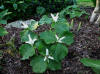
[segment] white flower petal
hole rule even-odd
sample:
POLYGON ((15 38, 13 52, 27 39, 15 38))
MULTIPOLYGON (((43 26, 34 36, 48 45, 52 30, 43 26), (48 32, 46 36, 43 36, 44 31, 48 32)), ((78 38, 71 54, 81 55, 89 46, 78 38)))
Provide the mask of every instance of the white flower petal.
POLYGON ((59 13, 57 13, 56 17, 58 17, 59 13))
POLYGON ((65 37, 66 36, 62 37, 58 40, 62 41, 65 37))
POLYGON ((51 17, 54 18, 54 16, 51 12, 51 17))
POLYGON ((51 16, 54 21, 57 22, 59 15, 58 17, 59 13, 57 13, 55 17, 51 12, 51 16))
POLYGON ((46 56, 50 55, 49 54, 49 52, 47 48, 46 50, 46 56))
POLYGON ((29 41, 32 41, 32 39, 29 33, 28 35, 29 41))
POLYGON ((32 44, 34 44, 37 39, 36 38, 32 40, 32 44))
POLYGON ((58 41, 59 39, 59 38, 56 34, 55 36, 58 41))
POLYGON ((47 58, 54 60, 54 58, 50 56, 47 58))
POLYGON ((45 55, 44 61, 48 60, 47 59, 47 57, 45 55))
POLYGON ((58 40, 59 43, 62 43, 62 41, 58 40))
POLYGON ((31 34, 28 35, 29 41, 26 41, 26 43, 33 45, 34 43, 37 39, 36 38, 32 40, 31 36, 29 35, 31 34))

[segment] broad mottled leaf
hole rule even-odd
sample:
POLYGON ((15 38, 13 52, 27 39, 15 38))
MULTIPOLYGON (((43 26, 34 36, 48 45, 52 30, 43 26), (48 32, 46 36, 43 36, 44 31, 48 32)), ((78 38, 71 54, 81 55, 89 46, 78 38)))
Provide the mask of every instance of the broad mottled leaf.
POLYGON ((45 42, 43 42, 40 40, 38 40, 35 44, 36 47, 39 51, 40 52, 46 49, 46 47, 44 43, 45 42))
POLYGON ((57 33, 58 34, 61 36, 62 35, 66 32, 69 31, 69 28, 66 23, 62 23, 58 22, 55 24, 55 30, 57 33))
POLYGON ((29 34, 30 34, 32 39, 37 38, 37 35, 35 33, 28 30, 22 30, 24 31, 20 32, 21 40, 23 42, 25 42, 29 40, 28 35, 29 34))
POLYGON ((51 24, 52 22, 52 18, 50 18, 46 15, 45 15, 40 19, 39 23, 40 25, 47 24, 51 24))
POLYGON ((30 63, 30 64, 32 67, 33 72, 37 73, 41 73, 45 72, 47 68, 47 64, 44 60, 44 57, 38 56, 34 56, 36 57, 33 57, 30 63))
POLYGON ((61 41, 64 43, 68 45, 71 45, 74 41, 74 35, 70 32, 68 32, 65 34, 65 38, 61 41))
POLYGON ((28 37, 29 31, 28 30, 24 30, 20 32, 21 40, 23 42, 24 42, 28 41, 28 37))
POLYGON ((35 54, 35 50, 31 45, 27 44, 25 44, 21 45, 21 47, 19 49, 20 53, 22 57, 22 60, 29 59, 29 57, 33 56, 35 54))
POLYGON ((59 62, 54 61, 50 60, 49 59, 48 68, 51 70, 57 70, 61 69, 61 63, 59 62))
POLYGON ((50 44, 55 42, 56 40, 55 33, 53 33, 53 32, 49 30, 50 31, 47 31, 40 33, 40 38, 44 40, 46 44, 50 44))
POLYGON ((93 70, 96 74, 100 74, 100 69, 96 68, 92 68, 93 70))
POLYGON ((59 61, 63 59, 64 59, 64 58, 68 53, 68 48, 62 44, 55 44, 57 45, 52 45, 51 47, 51 51, 53 56, 55 60, 59 61))
POLYGON ((92 59, 84 58, 80 60, 85 66, 92 67, 96 68, 100 70, 100 60, 94 60, 92 59))
POLYGON ((0 36, 4 36, 5 35, 9 33, 6 31, 7 30, 2 27, 0 27, 0 36))

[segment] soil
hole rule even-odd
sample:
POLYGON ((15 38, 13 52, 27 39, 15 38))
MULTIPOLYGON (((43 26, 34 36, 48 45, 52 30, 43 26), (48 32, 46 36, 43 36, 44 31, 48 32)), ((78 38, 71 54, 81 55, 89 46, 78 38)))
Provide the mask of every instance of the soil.
MULTIPOLYGON (((45 74, 96 74, 90 69, 92 68, 85 67, 81 62, 80 64, 80 59, 84 57, 96 59, 100 59, 100 27, 98 25, 90 24, 89 22, 90 16, 86 19, 84 15, 79 18, 74 18, 74 27, 71 31, 73 32, 75 36, 74 40, 75 40, 73 44, 70 46, 69 47, 69 52, 65 59, 62 62, 62 69, 57 71, 49 71, 49 70, 44 73, 45 74), (77 28, 80 21, 82 24, 82 25, 79 31, 77 31, 77 28)), ((0 48, 0 49, 4 51, 3 55, 3 59, 1 61, 2 69, 0 74, 36 74, 34 73, 33 73, 31 67, 29 65, 29 60, 25 61, 20 60, 21 57, 20 56, 18 52, 17 51, 13 54, 11 54, 15 51, 11 50, 13 51, 7 51, 7 47, 4 47, 0 48)), ((4 43, 9 40, 12 36, 14 33, 15 35, 15 47, 18 49, 19 46, 21 45, 19 33, 22 30, 15 28, 10 28, 12 29, 8 29, 9 35, 8 35, 4 37, 0 40, 0 43, 4 43)), ((49 25, 45 25, 40 27, 36 30, 36 33, 38 33, 47 29, 49 29, 50 26, 49 25)), ((91 14, 93 10, 94 9, 90 7, 86 7, 84 8, 80 8, 85 10, 90 14, 91 14)), ((71 19, 67 17, 67 19, 70 23, 71 19)))

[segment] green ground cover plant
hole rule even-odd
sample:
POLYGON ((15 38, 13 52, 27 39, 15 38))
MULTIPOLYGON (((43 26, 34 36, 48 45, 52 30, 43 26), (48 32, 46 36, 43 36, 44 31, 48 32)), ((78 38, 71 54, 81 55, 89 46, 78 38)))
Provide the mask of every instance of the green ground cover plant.
POLYGON ((60 16, 62 17, 66 17, 64 16, 69 15, 71 19, 76 17, 79 18, 83 15, 84 15, 88 16, 89 14, 85 11, 80 9, 78 5, 72 5, 70 6, 69 6, 65 8, 60 12, 60 16))
MULTIPOLYGON (((7 12, 9 11, 7 10, 5 10, 1 12, 0 13, 0 24, 7 24, 7 20, 3 18, 10 13, 7 12)), ((8 33, 5 28, 4 29, 1 25, 0 27, 0 36, 3 36, 7 34, 8 33)))
POLYGON ((77 3, 82 6, 90 6, 94 7, 95 3, 95 0, 77 0, 77 3), (93 2, 94 2, 94 3, 93 4, 93 2))
MULTIPOLYGON (((19 50, 22 57, 22 60, 25 60, 30 59, 30 64, 32 67, 33 72, 38 73, 42 73, 46 71, 48 69, 53 70, 57 70, 61 69, 61 62, 65 57, 68 53, 68 49, 67 47, 73 43, 74 39, 73 40, 74 36, 73 33, 70 32, 69 28, 66 23, 67 21, 66 22, 62 20, 64 18, 57 18, 59 17, 59 13, 58 12, 56 16, 55 17, 52 13, 51 16, 52 17, 48 17, 46 16, 42 18, 42 19, 46 19, 47 20, 42 20, 42 24, 39 24, 37 20, 36 22, 35 20, 30 24, 28 25, 22 22, 23 26, 22 25, 23 30, 20 34, 21 36, 21 40, 23 44, 20 46, 19 50), (50 30, 45 30, 47 31, 42 32, 39 34, 34 33, 34 31, 39 25, 43 25, 43 23, 48 23, 48 20, 50 24, 51 22, 51 26, 50 30), (52 20, 50 22, 49 18, 50 19, 52 20)), ((41 22, 41 19, 40 20, 39 22, 41 22)))
POLYGON ((32 17, 30 16, 35 15, 36 12, 39 13, 38 11, 42 10, 40 9, 43 8, 41 9, 45 8, 45 10, 41 12, 44 12, 46 9, 46 12, 58 12, 59 11, 68 5, 71 5, 75 3, 77 1, 75 0, 64 0, 66 1, 59 0, 55 1, 57 0, 50 1, 52 0, 43 0, 45 1, 39 0, 0 0, 0 11, 7 10, 8 8, 9 12, 12 12, 12 14, 11 14, 6 18, 8 19, 12 19, 10 20, 16 19, 20 19, 24 18, 24 19, 28 17, 32 17), (42 8, 39 8, 40 7, 42 8), (27 16, 24 16, 25 15, 27 16))

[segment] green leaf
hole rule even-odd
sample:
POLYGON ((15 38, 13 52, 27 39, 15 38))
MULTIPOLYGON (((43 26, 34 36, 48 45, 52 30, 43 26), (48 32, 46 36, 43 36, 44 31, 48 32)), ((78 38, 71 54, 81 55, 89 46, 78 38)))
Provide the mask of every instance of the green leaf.
POLYGON ((9 33, 6 31, 7 30, 2 27, 0 27, 0 36, 4 36, 5 35, 9 33))
POLYGON ((24 30, 20 32, 21 40, 23 42, 24 42, 28 41, 28 37, 29 31, 28 30, 24 30))
POLYGON ((64 23, 69 22, 64 18, 59 18, 58 21, 58 23, 64 23))
POLYGON ((51 70, 55 70, 53 71, 61 69, 61 63, 59 62, 54 61, 50 60, 49 59, 48 68, 51 70))
POLYGON ((0 19, 1 19, 5 16, 7 15, 8 10, 3 10, 5 11, 0 12, 0 19))
POLYGON ((27 44, 25 44, 21 45, 21 47, 19 49, 20 53, 22 57, 22 60, 29 59, 29 57, 33 56, 35 54, 35 50, 31 45, 27 44))
POLYGON ((62 44, 55 44, 57 45, 52 45, 51 47, 51 51, 53 56, 56 61, 61 61, 63 58, 64 60, 64 58, 68 53, 68 48, 62 44))
POLYGON ((74 41, 74 35, 70 32, 68 32, 65 34, 65 38, 61 41, 64 43, 68 45, 71 45, 74 41))
POLYGON ((18 5, 17 4, 13 4, 13 6, 15 11, 18 7, 18 5))
POLYGON ((0 24, 7 24, 7 20, 0 20, 0 24))
POLYGON ((88 67, 92 67, 96 68, 100 70, 100 60, 96 60, 85 58, 84 58, 80 60, 84 65, 88 67))
POLYGON ((46 15, 45 15, 40 19, 39 23, 40 25, 47 24, 51 24, 52 22, 52 18, 50 18, 46 15))
POLYGON ((32 39, 35 38, 37 38, 37 35, 35 33, 28 30, 24 30, 20 32, 21 40, 23 42, 25 42, 29 40, 28 35, 29 34, 30 34, 32 39))
POLYGON ((100 69, 94 68, 92 68, 93 70, 96 74, 100 74, 100 69))
POLYGON ((37 14, 42 15, 46 12, 45 8, 40 6, 39 7, 38 6, 36 10, 37 14))
POLYGON ((45 52, 46 47, 43 41, 39 40, 35 43, 36 48, 40 51, 38 52, 42 52, 44 50, 45 52))
POLYGON ((41 73, 45 72, 47 68, 47 64, 44 60, 44 57, 38 56, 34 56, 36 57, 33 57, 30 63, 30 64, 32 67, 33 72, 37 73, 41 73))
POLYGON ((55 33, 53 33, 53 32, 49 30, 50 31, 47 31, 40 33, 40 39, 43 39, 44 40, 46 44, 50 44, 55 42, 56 40, 55 33))
POLYGON ((61 36, 62 35, 66 32, 69 31, 69 28, 66 23, 62 23, 58 22, 55 24, 55 30, 57 33, 57 34, 61 36))

